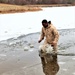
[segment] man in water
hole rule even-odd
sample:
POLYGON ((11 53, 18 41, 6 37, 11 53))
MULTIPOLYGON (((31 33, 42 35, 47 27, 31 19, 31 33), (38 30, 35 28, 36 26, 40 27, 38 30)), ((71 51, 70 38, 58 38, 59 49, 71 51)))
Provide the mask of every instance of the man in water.
POLYGON ((45 44, 50 44, 53 48, 53 53, 55 53, 56 55, 57 51, 57 45, 59 37, 59 34, 57 30, 51 23, 51 21, 47 22, 47 20, 46 19, 42 20, 42 27, 43 25, 40 38, 38 42, 39 44, 44 38, 45 37, 44 45, 45 44))

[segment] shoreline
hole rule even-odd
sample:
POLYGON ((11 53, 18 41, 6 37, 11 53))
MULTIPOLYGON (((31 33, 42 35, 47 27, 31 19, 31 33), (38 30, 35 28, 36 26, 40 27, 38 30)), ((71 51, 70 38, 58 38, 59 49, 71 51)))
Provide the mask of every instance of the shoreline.
MULTIPOLYGON (((12 37, 4 40, 0 40, 0 42, 12 39, 22 37, 29 36, 27 35, 39 34, 41 32, 32 32, 34 33, 22 34, 16 37, 12 37)), ((59 31, 71 30, 75 30, 75 28, 69 28, 65 29, 56 29, 59 31)))
POLYGON ((37 11, 41 11, 42 9, 42 7, 57 7, 70 6, 75 6, 75 4, 52 4, 48 5, 42 4, 44 5, 40 4, 42 5, 25 5, 21 6, 23 5, 18 5, 6 4, 0 3, 0 14, 14 13, 19 13, 28 12, 33 11, 31 12, 37 11))
MULTIPOLYGON (((66 49, 71 46, 71 44, 74 45, 73 39, 74 40, 74 35, 75 35, 75 28, 72 28, 71 29, 69 28, 69 29, 58 29, 59 35, 60 35, 59 43, 58 46, 59 46, 59 50, 63 50, 63 49, 66 49), (68 36, 70 37, 68 38, 68 36), (64 40, 66 41, 64 42, 64 40), (73 38, 71 39, 71 38, 73 38), (62 39, 64 39, 62 40, 62 39), (68 45, 70 45, 68 46, 68 45), (70 36, 71 35, 71 36, 70 36), (68 39, 67 38, 68 38, 68 39), (69 40, 70 40, 70 41, 69 40), (72 43, 73 43, 73 44, 72 43)), ((25 34, 22 34, 22 35, 16 37, 13 37, 5 40, 2 40, 0 41, 0 44, 9 44, 10 45, 10 42, 11 44, 14 44, 15 41, 15 46, 17 44, 17 41, 20 43, 21 39, 23 43, 23 41, 29 41, 31 43, 30 41, 35 41, 36 42, 33 38, 34 36, 36 38, 38 34, 37 42, 40 35, 40 32, 34 32, 34 33, 30 33, 25 35, 25 34), (25 39, 25 38, 27 38, 25 39), (30 39, 28 40, 28 39, 30 39), (36 35, 36 36, 35 36, 36 35), (23 40, 22 39, 23 39, 23 40), (32 40, 33 39, 33 40, 32 40), (19 41, 18 40, 19 40, 19 41), (12 43, 11 42, 12 42, 12 43)), ((59 55, 60 55, 60 54, 59 55)), ((65 55, 65 54, 64 55, 65 55)))

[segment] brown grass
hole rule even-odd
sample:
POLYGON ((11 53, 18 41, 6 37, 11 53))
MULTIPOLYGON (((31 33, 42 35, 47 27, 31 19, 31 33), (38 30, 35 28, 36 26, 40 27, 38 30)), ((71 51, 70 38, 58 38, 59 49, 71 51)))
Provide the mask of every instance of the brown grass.
POLYGON ((0 4, 0 13, 3 13, 1 14, 5 13, 9 13, 22 12, 35 11, 43 10, 39 7, 24 6, 16 5, 4 4, 0 4))
POLYGON ((42 10, 41 7, 55 7, 68 6, 74 6, 75 4, 74 5, 70 4, 56 4, 44 5, 23 5, 25 6, 17 5, 5 4, 0 3, 0 14, 11 13, 19 12, 23 12, 36 11, 42 10))

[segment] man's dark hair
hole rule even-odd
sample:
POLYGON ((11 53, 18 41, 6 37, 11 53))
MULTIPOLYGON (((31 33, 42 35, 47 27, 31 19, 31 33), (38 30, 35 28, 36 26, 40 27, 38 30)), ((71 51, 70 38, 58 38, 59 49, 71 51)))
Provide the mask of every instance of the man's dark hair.
POLYGON ((41 21, 43 22, 41 23, 47 23, 47 20, 45 19, 41 21))

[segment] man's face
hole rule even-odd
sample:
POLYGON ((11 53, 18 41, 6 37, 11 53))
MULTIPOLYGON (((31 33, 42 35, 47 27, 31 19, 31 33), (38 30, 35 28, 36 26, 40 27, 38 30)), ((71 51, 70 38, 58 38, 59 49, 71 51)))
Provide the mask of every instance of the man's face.
POLYGON ((48 27, 48 23, 42 23, 43 27, 46 28, 48 27))

